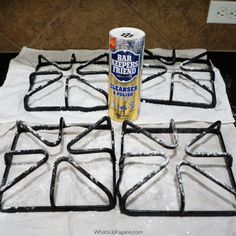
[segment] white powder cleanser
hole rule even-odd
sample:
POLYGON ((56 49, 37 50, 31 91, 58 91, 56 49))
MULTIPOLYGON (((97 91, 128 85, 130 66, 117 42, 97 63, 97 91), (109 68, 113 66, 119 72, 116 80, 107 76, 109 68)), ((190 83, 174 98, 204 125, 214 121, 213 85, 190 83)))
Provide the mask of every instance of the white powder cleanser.
POLYGON ((141 77, 142 73, 143 57, 144 47, 145 33, 141 30, 135 28, 127 27, 122 27, 120 28, 116 28, 110 31, 109 36, 110 36, 109 41, 110 50, 109 57, 109 85, 108 89, 109 93, 108 102, 109 109, 108 111, 109 115, 112 119, 117 121, 132 120, 137 120, 139 113, 141 77))

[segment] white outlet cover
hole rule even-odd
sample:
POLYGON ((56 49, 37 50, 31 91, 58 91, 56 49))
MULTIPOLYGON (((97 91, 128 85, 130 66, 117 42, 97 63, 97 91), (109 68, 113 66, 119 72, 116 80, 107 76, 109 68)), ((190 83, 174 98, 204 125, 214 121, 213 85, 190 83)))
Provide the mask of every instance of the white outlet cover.
POLYGON ((208 23, 228 24, 236 24, 236 1, 211 1, 209 7, 207 22, 208 23))

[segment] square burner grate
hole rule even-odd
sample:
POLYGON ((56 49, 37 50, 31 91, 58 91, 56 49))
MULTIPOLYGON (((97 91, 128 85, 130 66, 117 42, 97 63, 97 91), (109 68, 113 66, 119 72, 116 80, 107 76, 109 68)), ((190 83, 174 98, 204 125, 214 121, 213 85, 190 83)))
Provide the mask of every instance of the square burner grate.
POLYGON ((78 111, 85 112, 105 110, 108 108, 107 102, 108 96, 106 89, 107 76, 108 72, 103 70, 83 71, 82 69, 92 64, 95 65, 101 65, 108 64, 108 58, 107 54, 103 54, 89 61, 77 61, 75 54, 72 54, 70 61, 55 61, 47 59, 44 55, 38 55, 38 64, 35 71, 29 75, 29 87, 28 91, 24 97, 24 106, 25 110, 30 111, 78 111), (85 79, 84 76, 92 76, 95 75, 105 75, 105 78, 91 78, 85 79), (73 72, 77 69, 77 75, 73 72), (106 60, 99 60, 104 58, 106 60))
POLYGON ((120 209, 122 213, 134 216, 229 216, 236 215, 236 186, 232 169, 233 157, 227 152, 220 129, 222 124, 218 121, 206 128, 176 128, 173 119, 169 128, 143 127, 138 126, 126 120, 123 124, 121 146, 121 156, 119 164, 120 169, 120 173, 117 185, 120 209))
POLYGON ((17 122, 17 130, 12 145, 11 150, 5 153, 5 169, 0 190, 1 212, 34 212, 57 211, 106 211, 112 209, 116 205, 115 186, 116 179, 115 172, 114 134, 109 117, 103 117, 95 123, 87 125, 81 124, 76 124, 66 125, 62 117, 59 125, 37 125, 31 126, 21 121, 17 122))
POLYGON ((186 58, 176 57, 175 49, 172 52, 172 57, 162 57, 158 55, 155 55, 147 49, 145 51, 147 55, 144 56, 144 67, 142 84, 143 84, 142 88, 141 101, 149 103, 167 105, 184 106, 200 108, 214 108, 216 105, 216 95, 214 82, 215 80, 215 74, 207 52, 201 54, 192 58, 186 58), (154 72, 146 74, 147 70, 151 70, 154 72), (154 62, 159 62, 159 64, 153 63, 154 62))

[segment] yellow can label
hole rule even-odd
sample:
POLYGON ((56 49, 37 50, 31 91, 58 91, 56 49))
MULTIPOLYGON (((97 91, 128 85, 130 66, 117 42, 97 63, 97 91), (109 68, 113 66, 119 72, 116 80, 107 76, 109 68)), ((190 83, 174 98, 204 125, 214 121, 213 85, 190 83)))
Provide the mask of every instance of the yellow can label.
POLYGON ((109 96, 108 103, 109 109, 108 113, 111 118, 117 121, 129 120, 133 120, 137 119, 139 113, 140 93, 141 71, 141 55, 133 52, 129 50, 119 50, 115 51, 110 51, 110 59, 109 82, 109 96))

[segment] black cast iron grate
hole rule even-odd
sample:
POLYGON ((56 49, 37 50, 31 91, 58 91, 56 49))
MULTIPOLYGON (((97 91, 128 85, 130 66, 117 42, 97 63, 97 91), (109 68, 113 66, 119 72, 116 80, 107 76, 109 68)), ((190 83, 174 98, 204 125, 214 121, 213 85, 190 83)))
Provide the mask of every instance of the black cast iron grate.
POLYGON ((142 128, 129 121, 124 121, 122 129, 121 148, 121 155, 119 165, 120 172, 117 184, 117 192, 119 200, 120 209, 123 214, 134 216, 232 216, 236 215, 236 209, 224 210, 208 210, 204 209, 198 210, 186 210, 185 207, 186 198, 185 194, 184 183, 181 170, 183 166, 187 166, 198 173, 233 195, 235 201, 236 195, 236 186, 232 168, 233 157, 227 152, 222 135, 220 130, 221 126, 220 120, 214 123, 207 128, 176 128, 172 119, 169 128, 142 128), (135 192, 146 184, 155 176, 167 169, 169 164, 171 161, 170 157, 165 153, 156 151, 150 152, 141 152, 137 153, 129 152, 124 152, 124 146, 130 143, 124 142, 125 136, 130 134, 142 134, 163 147, 167 149, 176 149, 179 142, 178 134, 196 134, 196 137, 186 146, 185 150, 186 154, 194 158, 207 158, 204 160, 211 158, 224 158, 224 167, 229 178, 230 184, 223 183, 222 180, 217 178, 199 166, 185 159, 179 162, 176 166, 176 173, 175 173, 177 189, 179 194, 179 210, 157 210, 130 209, 127 205, 127 201, 135 192), (155 169, 130 188, 126 189, 124 193, 121 192, 121 187, 124 180, 123 177, 127 160, 133 157, 137 159, 141 157, 153 157, 164 159, 155 169), (191 151, 191 147, 208 134, 217 135, 222 152, 205 152, 191 151), (159 134, 171 134, 172 136, 173 143, 169 144, 153 136, 159 134))
MULTIPOLYGON (((72 54, 71 61, 54 61, 48 60, 45 56, 41 55, 38 56, 38 64, 36 67, 36 71, 30 74, 29 79, 29 87, 28 91, 24 97, 24 106, 25 110, 30 111, 38 112, 39 111, 80 111, 85 112, 105 110, 108 108, 107 101, 108 103, 108 95, 106 91, 100 88, 95 87, 87 80, 81 77, 87 75, 99 74, 103 74, 107 75, 109 73, 105 70, 99 71, 88 71, 84 72, 82 69, 87 66, 91 64, 108 64, 108 54, 105 53, 95 58, 90 61, 77 61, 75 54, 72 54), (31 99, 38 93, 53 85, 58 81, 64 81, 63 72, 71 70, 74 64, 82 64, 77 68, 77 72, 80 76, 76 75, 68 75, 65 81, 64 98, 64 105, 52 106, 48 105, 48 106, 43 105, 39 106, 34 106, 30 104, 31 99), (69 82, 72 80, 76 80, 91 89, 93 89, 94 93, 98 93, 102 95, 105 99, 106 103, 102 105, 92 106, 74 106, 69 104, 69 88, 70 90, 69 82), (54 76, 54 79, 48 79, 48 81, 40 85, 37 85, 37 80, 39 76, 54 76), (54 66, 56 70, 47 70, 40 71, 40 69, 49 67, 47 66, 54 66), (106 60, 101 61, 104 57, 106 60)), ((83 104, 82 102, 79 103, 83 104)), ((50 101, 47 102, 50 103, 50 101)))
POLYGON ((93 124, 86 125, 80 124, 66 125, 62 117, 59 125, 40 125, 30 126, 21 121, 17 121, 17 130, 10 151, 6 153, 4 157, 5 161, 5 169, 1 184, 0 192, 1 212, 36 212, 59 211, 107 211, 112 209, 116 204, 116 196, 115 185, 116 181, 115 166, 114 137, 114 132, 112 127, 110 118, 105 116, 93 124), (50 157, 47 151, 43 149, 33 149, 21 150, 17 149, 17 144, 20 136, 25 133, 29 133, 40 142, 50 147, 55 147, 61 144, 64 134, 63 129, 70 127, 82 127, 86 129, 70 141, 67 145, 68 156, 59 157, 55 162, 52 170, 50 190, 48 194, 48 199, 50 199, 50 205, 46 206, 16 206, 3 208, 3 194, 10 189, 23 179, 28 176, 43 165, 45 165, 50 157), (58 180, 57 177, 58 167, 63 161, 68 163, 84 176, 106 196, 108 200, 108 204, 92 205, 56 205, 55 200, 55 185, 58 180), (109 154, 109 161, 112 165, 112 177, 111 181, 113 190, 111 191, 101 182, 99 181, 82 167, 70 154, 78 155, 78 157, 88 154, 95 154, 98 153, 109 154), (93 130, 110 131, 111 148, 104 147, 94 148, 74 148, 73 145, 86 136, 93 130), (11 180, 8 179, 12 164, 13 158, 19 158, 23 155, 42 155, 42 158, 38 162, 21 173, 18 176, 11 180), (50 141, 46 139, 39 134, 39 131, 47 131, 58 130, 58 137, 56 141, 50 141))
POLYGON ((146 49, 144 53, 148 54, 144 56, 144 59, 149 60, 157 60, 165 65, 152 65, 144 63, 143 68, 153 68, 161 70, 161 71, 155 74, 149 76, 142 81, 143 84, 148 82, 154 79, 158 79, 161 75, 165 74, 168 70, 167 66, 175 65, 175 63, 180 63, 179 69, 175 69, 175 71, 171 73, 171 79, 170 86, 169 99, 161 99, 155 98, 141 97, 141 102, 145 102, 149 103, 158 104, 193 107, 204 108, 214 108, 216 105, 216 95, 214 82, 215 80, 215 74, 208 56, 208 53, 206 52, 203 53, 190 59, 188 58, 184 58, 176 57, 175 50, 172 51, 172 57, 163 57, 158 55, 154 55, 153 53, 146 49), (211 96, 211 101, 208 103, 201 102, 183 101, 173 99, 175 89, 175 82, 183 80, 184 79, 190 81, 203 91, 207 92, 211 96), (191 75, 187 72, 192 72, 205 73, 209 74, 209 79, 210 87, 206 86, 207 85, 201 83, 198 79, 196 79, 191 75), (204 68, 191 67, 189 66, 194 63, 195 64, 201 64, 204 68), (203 59, 206 55, 207 59, 203 59), (178 80, 175 79, 178 77, 178 80))

